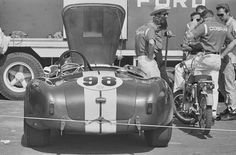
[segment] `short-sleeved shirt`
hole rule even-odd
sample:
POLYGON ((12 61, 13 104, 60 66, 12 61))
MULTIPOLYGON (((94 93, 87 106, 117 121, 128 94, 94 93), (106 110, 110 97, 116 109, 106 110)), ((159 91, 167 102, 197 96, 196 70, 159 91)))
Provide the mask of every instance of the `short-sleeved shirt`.
POLYGON ((152 22, 149 23, 144 25, 140 27, 136 30, 135 41, 135 51, 137 56, 146 55, 147 55, 148 50, 149 40, 153 39, 155 42, 155 49, 160 48, 162 48, 162 42, 161 37, 157 29, 157 26, 152 22))
POLYGON ((230 17, 226 24, 226 26, 227 26, 229 31, 234 38, 236 39, 236 20, 232 17, 230 17))
POLYGON ((220 53, 225 41, 228 31, 227 27, 221 23, 220 23, 214 18, 206 18, 204 22, 194 29, 192 31, 193 34, 195 39, 199 38, 205 51, 213 53, 220 53))
POLYGON ((195 43, 199 42, 199 40, 191 39, 187 38, 186 36, 186 32, 190 31, 194 28, 192 27, 191 26, 193 22, 192 21, 186 24, 185 33, 183 41, 183 44, 188 45, 191 41, 191 43, 195 43))
MULTIPOLYGON (((226 24, 227 27, 229 32, 234 38, 235 40, 236 38, 236 20, 232 17, 230 17, 226 24)), ((230 56, 232 63, 236 63, 236 48, 234 48, 233 52, 228 54, 230 56)))

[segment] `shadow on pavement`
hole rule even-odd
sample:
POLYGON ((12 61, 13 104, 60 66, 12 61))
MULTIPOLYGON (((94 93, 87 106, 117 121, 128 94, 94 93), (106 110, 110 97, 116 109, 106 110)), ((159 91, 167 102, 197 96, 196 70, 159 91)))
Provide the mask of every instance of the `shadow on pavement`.
POLYGON ((181 127, 178 129, 188 134, 196 137, 200 139, 204 139, 211 138, 213 137, 210 135, 204 135, 200 132, 203 130, 198 130, 199 126, 198 128, 198 125, 192 126, 194 125, 188 125, 181 122, 177 119, 175 118, 173 123, 177 126, 175 127, 181 127), (186 129, 188 128, 186 127, 190 127, 191 129, 186 129), (193 129, 191 128, 195 128, 197 129, 193 129), (180 128, 183 127, 185 128, 180 128))
POLYGON ((6 98, 1 94, 0 95, 0 100, 10 100, 6 98))

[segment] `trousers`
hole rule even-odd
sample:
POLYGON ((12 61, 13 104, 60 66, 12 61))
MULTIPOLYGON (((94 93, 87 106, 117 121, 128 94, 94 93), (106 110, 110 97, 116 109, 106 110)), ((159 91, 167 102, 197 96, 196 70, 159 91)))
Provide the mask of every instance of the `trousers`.
POLYGON ((236 109, 236 86, 234 82, 235 82, 235 73, 233 64, 231 58, 227 55, 222 60, 220 72, 219 83, 220 92, 221 92, 225 99, 227 99, 226 104, 227 106, 232 108, 233 110, 236 109))
POLYGON ((143 71, 146 73, 147 78, 156 77, 160 77, 160 71, 155 60, 153 58, 152 60, 147 57, 146 55, 141 55, 143 56, 138 56, 138 67, 143 71))

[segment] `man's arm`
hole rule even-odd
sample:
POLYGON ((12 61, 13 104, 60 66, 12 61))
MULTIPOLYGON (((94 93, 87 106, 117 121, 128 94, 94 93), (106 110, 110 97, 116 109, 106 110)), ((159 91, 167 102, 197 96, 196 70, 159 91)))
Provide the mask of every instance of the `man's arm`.
POLYGON ((200 25, 193 29, 186 32, 186 35, 187 39, 191 40, 196 39, 197 39, 205 34, 206 36, 207 32, 207 28, 206 24, 200 24, 200 25))
MULTIPOLYGON (((236 47, 236 39, 230 42, 230 43, 224 51, 222 52, 221 57, 222 58, 228 54, 230 52, 231 52, 234 47, 236 47)), ((235 52, 234 50, 233 52, 235 52)))
POLYGON ((155 43, 155 30, 151 28, 149 29, 148 29, 145 36, 146 36, 146 40, 148 40, 148 51, 147 56, 149 59, 153 59, 154 57, 155 43))
POLYGON ((221 58, 222 58, 228 54, 236 45, 236 38, 235 40, 233 36, 229 31, 227 32, 226 41, 225 40, 226 44, 228 44, 226 48, 225 48, 221 54, 221 58))
POLYGON ((149 59, 153 59, 155 47, 154 49, 155 45, 155 43, 154 39, 150 39, 149 41, 148 48, 148 55, 147 55, 149 59))

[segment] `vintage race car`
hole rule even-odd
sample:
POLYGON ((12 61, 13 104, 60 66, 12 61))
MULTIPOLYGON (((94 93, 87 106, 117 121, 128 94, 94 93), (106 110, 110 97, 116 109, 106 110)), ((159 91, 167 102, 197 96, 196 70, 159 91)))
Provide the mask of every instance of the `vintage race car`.
POLYGON ((63 134, 97 134, 101 135, 106 134, 133 133, 144 133, 147 143, 152 146, 167 146, 172 134, 173 102, 173 97, 172 92, 167 83, 162 79, 158 77, 152 78, 147 78, 144 72, 134 66, 127 65, 122 67, 112 65, 116 57, 122 26, 125 16, 125 12, 123 8, 117 5, 105 4, 73 4, 64 8, 62 15, 69 46, 70 50, 63 53, 55 65, 45 68, 45 76, 32 80, 27 86, 24 102, 24 138, 27 146, 42 146, 48 144, 51 130, 58 130, 63 134))

